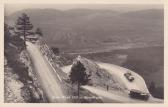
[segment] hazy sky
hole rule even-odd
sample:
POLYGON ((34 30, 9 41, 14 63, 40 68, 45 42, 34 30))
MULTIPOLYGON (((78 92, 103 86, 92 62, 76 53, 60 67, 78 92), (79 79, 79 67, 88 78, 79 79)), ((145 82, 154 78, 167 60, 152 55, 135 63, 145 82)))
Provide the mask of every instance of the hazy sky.
POLYGON ((50 8, 64 10, 78 8, 96 9, 108 9, 120 11, 121 10, 127 11, 132 10, 146 9, 159 8, 163 8, 163 0, 88 0, 84 0, 82 1, 78 0, 78 3, 77 0, 68 0, 70 1, 66 0, 66 2, 62 2, 65 0, 60 1, 56 0, 54 1, 58 1, 51 4, 50 5, 51 1, 50 3, 51 0, 46 0, 45 2, 42 0, 40 2, 37 0, 31 4, 29 2, 33 0, 28 0, 26 2, 24 2, 25 0, 17 0, 17 2, 14 0, 6 0, 5 7, 5 14, 8 15, 20 10, 34 8, 38 8, 42 9, 46 8, 50 8), (119 4, 123 4, 122 5, 118 5, 119 4), (113 5, 116 4, 118 4, 117 5, 113 5), (47 1, 49 2, 46 2, 47 1), (86 2, 87 1, 89 2, 86 2), (154 4, 156 5, 153 5, 154 4))

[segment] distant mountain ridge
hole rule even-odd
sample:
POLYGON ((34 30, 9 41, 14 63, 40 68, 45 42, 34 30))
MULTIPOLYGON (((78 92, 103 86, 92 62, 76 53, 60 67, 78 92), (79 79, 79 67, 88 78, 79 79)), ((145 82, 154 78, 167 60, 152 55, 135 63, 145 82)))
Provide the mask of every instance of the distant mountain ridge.
POLYGON ((132 43, 142 42, 143 43, 150 43, 159 42, 162 46, 164 31, 164 19, 163 21, 164 15, 162 9, 155 9, 143 10, 132 12, 121 13, 116 11, 109 10, 79 9, 72 9, 64 11, 52 9, 29 9, 20 11, 13 14, 5 17, 5 22, 10 24, 14 22, 21 13, 27 13, 30 17, 31 20, 35 27, 39 25, 44 34, 45 39, 50 46, 58 47, 65 50, 71 50, 89 48, 97 48, 101 47, 103 48, 107 45, 121 44, 132 43))
POLYGON ((163 15, 164 15, 164 10, 158 9, 150 9, 146 10, 140 10, 131 12, 127 12, 123 14, 126 16, 140 18, 152 18, 150 17, 161 19, 162 18, 163 20, 163 17, 159 17, 163 15))

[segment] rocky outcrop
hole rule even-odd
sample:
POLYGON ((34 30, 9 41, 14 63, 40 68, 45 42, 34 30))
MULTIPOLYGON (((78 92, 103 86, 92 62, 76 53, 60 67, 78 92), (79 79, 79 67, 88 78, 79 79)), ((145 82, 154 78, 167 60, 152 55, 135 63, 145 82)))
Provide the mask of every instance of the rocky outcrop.
POLYGON ((4 78, 4 92, 5 102, 8 103, 22 103, 26 102, 33 103, 41 102, 45 102, 45 98, 43 98, 43 93, 37 80, 37 76, 34 72, 33 66, 30 59, 28 54, 26 50, 22 50, 21 52, 18 52, 17 49, 11 48, 5 49, 7 50, 11 50, 9 51, 10 52, 6 51, 5 63, 4 78))
POLYGON ((93 86, 106 88, 108 86, 110 88, 118 90, 123 90, 123 87, 116 81, 115 80, 113 76, 114 75, 109 74, 106 70, 101 68, 93 61, 80 56, 78 56, 75 60, 74 58, 73 65, 71 66, 76 65, 74 64, 78 62, 76 61, 80 61, 83 64, 86 69, 85 72, 90 75, 91 75, 90 78, 92 80, 90 80, 88 85, 92 85, 93 86))
POLYGON ((4 85, 5 83, 4 92, 4 102, 7 103, 15 103, 19 102, 22 103, 26 102, 22 96, 21 93, 21 88, 22 88, 24 84, 18 80, 18 75, 16 74, 14 74, 13 69, 7 65, 5 65, 4 74, 4 85))

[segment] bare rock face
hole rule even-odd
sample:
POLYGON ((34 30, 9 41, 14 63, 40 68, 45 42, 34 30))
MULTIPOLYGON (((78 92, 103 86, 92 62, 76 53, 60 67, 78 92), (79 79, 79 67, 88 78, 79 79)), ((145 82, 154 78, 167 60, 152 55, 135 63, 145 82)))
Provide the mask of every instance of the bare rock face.
POLYGON ((20 103, 24 103, 26 102, 22 96, 21 93, 21 87, 23 87, 23 83, 19 81, 18 80, 18 75, 13 73, 12 68, 11 68, 7 66, 5 66, 4 79, 4 85, 5 83, 4 92, 4 102, 7 103, 15 103, 19 102, 20 103))
POLYGON ((78 56, 75 60, 74 58, 73 64, 74 66, 77 62, 78 61, 79 61, 83 64, 86 69, 85 73, 86 71, 86 73, 91 75, 96 72, 98 72, 100 68, 99 67, 96 63, 92 62, 92 61, 80 56, 78 56))
POLYGON ((122 90, 124 88, 116 81, 115 80, 113 76, 114 75, 109 74, 106 70, 101 68, 93 61, 80 56, 78 56, 75 60, 74 58, 73 64, 72 66, 76 64, 78 60, 79 61, 84 65, 84 66, 86 70, 85 69, 86 74, 92 75, 90 76, 90 80, 91 79, 88 84, 88 85, 92 85, 93 86, 106 88, 108 85, 109 87, 110 88, 118 90, 122 90))
POLYGON ((45 101, 42 95, 43 95, 42 89, 41 88, 37 79, 37 77, 33 70, 33 66, 30 58, 27 52, 28 51, 23 50, 22 52, 18 53, 15 52, 14 55, 11 55, 10 53, 10 60, 6 58, 5 59, 6 65, 5 63, 4 78, 4 90, 5 88, 4 97, 4 102, 9 103, 32 103, 45 102, 45 101), (18 57, 13 57, 12 59, 12 56, 16 56, 18 57))

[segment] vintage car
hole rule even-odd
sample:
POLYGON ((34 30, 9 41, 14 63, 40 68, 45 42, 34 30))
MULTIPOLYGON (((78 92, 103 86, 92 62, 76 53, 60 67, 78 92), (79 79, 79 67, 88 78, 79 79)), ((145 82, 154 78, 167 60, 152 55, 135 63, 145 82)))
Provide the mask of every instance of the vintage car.
POLYGON ((128 72, 123 75, 127 78, 127 81, 128 79, 131 83, 134 79, 134 76, 130 73, 132 72, 128 72))
POLYGON ((144 100, 148 100, 149 96, 149 93, 147 93, 137 90, 133 89, 131 90, 130 91, 129 95, 132 99, 133 98, 144 100))

